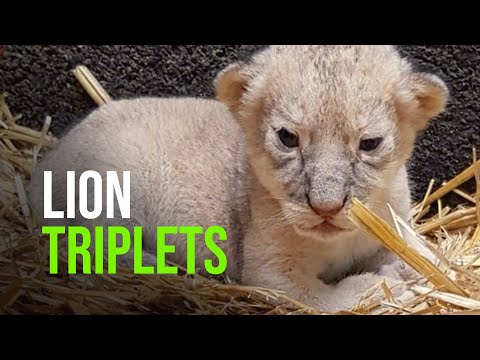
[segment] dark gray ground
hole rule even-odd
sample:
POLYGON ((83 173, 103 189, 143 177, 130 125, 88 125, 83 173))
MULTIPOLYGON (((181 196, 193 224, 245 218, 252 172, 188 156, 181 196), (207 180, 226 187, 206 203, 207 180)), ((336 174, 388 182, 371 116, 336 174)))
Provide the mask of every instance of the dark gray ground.
MULTIPOLYGON (((53 131, 57 137, 96 106, 79 86, 70 71, 78 64, 87 65, 113 98, 143 95, 168 96, 173 95, 208 97, 212 95, 212 81, 217 71, 236 59, 246 57, 263 46, 254 45, 182 46, 9 46, 0 61, 0 91, 7 91, 10 95, 8 101, 13 112, 24 114, 23 123, 40 128, 46 115, 50 115, 54 118, 53 131)), ((454 176, 471 162, 472 146, 480 147, 480 46, 445 45, 441 46, 401 46, 402 52, 413 59, 420 67, 436 72, 448 82, 453 96, 449 111, 432 125, 421 138, 410 167, 410 171, 416 197, 422 196, 430 179, 445 180, 454 176)))

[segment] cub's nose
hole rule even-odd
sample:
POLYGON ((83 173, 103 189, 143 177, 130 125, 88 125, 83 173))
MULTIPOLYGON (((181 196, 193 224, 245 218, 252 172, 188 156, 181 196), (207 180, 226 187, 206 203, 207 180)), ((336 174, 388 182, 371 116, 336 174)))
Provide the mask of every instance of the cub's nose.
POLYGON ((319 202, 310 203, 311 208, 319 215, 322 217, 332 217, 338 214, 345 206, 348 200, 348 195, 343 199, 335 200, 319 202))

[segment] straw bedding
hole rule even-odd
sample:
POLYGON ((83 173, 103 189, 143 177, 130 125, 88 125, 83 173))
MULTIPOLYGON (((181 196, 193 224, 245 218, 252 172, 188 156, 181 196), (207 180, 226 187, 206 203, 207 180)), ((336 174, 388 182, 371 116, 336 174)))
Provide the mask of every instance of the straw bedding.
MULTIPOLYGON (((19 116, 13 116, 9 110, 4 96, 0 96, 0 314, 325 314, 319 309, 313 309, 275 290, 241 286, 228 280, 216 281, 197 275, 193 276, 184 274, 169 276, 134 275, 121 268, 116 275, 67 275, 66 254, 59 253, 59 275, 49 275, 48 239, 41 236, 39 228, 32 217, 25 189, 31 175, 44 150, 54 145, 55 140, 48 131, 52 119, 47 118, 44 127, 38 131, 18 125, 19 116)), ((392 214, 396 227, 392 228, 357 201, 352 204, 351 219, 397 254, 417 272, 415 277, 405 284, 415 295, 403 303, 394 298, 387 284, 380 284, 385 298, 371 297, 373 291, 369 291, 355 309, 345 309, 345 314, 480 314, 480 208, 477 203, 480 196, 480 161, 476 161, 474 153, 474 164, 451 181, 438 187, 432 182, 423 201, 413 207, 410 222, 406 223, 392 214), (465 204, 454 209, 442 205, 442 197, 454 191, 465 200, 465 204), (474 195, 461 191, 461 184, 475 178, 478 191, 474 195), (408 244, 402 238, 408 239, 408 244)), ((98 105, 108 100, 108 96, 85 68, 80 68, 74 73, 98 105)))

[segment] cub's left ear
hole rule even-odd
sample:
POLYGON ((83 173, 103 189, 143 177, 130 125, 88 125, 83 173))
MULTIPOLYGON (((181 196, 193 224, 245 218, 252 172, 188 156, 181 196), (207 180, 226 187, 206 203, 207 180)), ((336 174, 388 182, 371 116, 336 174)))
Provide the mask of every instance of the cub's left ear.
POLYGON ((407 81, 408 91, 410 93, 407 98, 397 99, 398 110, 402 121, 406 121, 418 131, 422 130, 427 126, 429 121, 442 113, 446 108, 449 98, 449 91, 445 83, 436 75, 425 73, 413 73, 407 81))

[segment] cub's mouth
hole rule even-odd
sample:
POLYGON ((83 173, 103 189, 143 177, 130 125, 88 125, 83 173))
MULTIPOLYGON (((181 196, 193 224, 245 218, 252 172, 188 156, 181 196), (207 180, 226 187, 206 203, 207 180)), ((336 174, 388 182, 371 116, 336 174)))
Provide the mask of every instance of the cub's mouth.
POLYGON ((333 222, 331 222, 327 220, 322 223, 311 228, 311 230, 316 231, 323 233, 329 234, 332 233, 336 233, 346 231, 348 230, 332 223, 333 222))
POLYGON ((348 224, 337 224, 330 220, 326 220, 321 223, 311 226, 295 226, 298 233, 304 235, 324 238, 327 237, 332 237, 336 238, 339 235, 350 232, 354 231, 355 227, 351 226, 349 228, 348 224))
POLYGON ((329 216, 323 217, 311 211, 311 209, 303 206, 298 206, 298 204, 292 203, 286 209, 286 219, 298 217, 296 221, 291 223, 299 234, 318 237, 319 236, 333 236, 344 233, 355 231, 356 227, 346 216, 346 211, 343 210, 334 216, 329 216))

